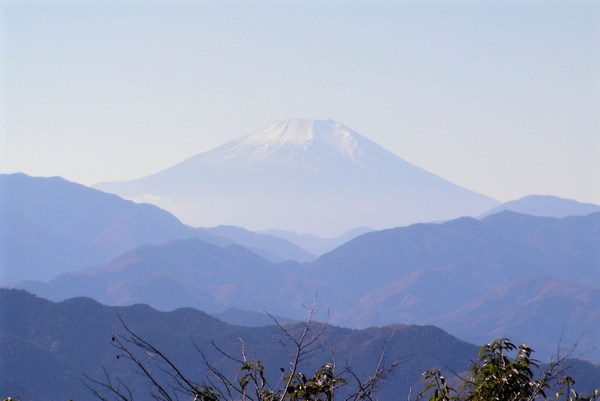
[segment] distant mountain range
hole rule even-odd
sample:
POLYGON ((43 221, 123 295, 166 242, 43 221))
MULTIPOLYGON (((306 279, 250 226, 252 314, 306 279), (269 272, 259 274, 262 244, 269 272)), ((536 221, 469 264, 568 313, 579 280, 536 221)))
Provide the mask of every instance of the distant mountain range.
POLYGON ((583 349, 591 350, 590 358, 600 359, 600 304, 597 297, 600 286, 600 213, 559 219, 529 216, 512 212, 504 212, 479 220, 463 218, 440 224, 422 224, 370 233, 357 238, 318 259, 310 265, 308 276, 318 275, 321 283, 336 283, 320 285, 321 302, 329 306, 337 324, 358 327, 380 324, 385 321, 437 324, 472 341, 480 341, 493 333, 507 335, 531 342, 551 354, 553 348, 544 346, 562 341, 569 344, 579 341, 583 349), (463 330, 458 321, 466 323, 486 318, 487 325, 469 325, 470 330, 463 330), (518 314, 527 310, 529 315, 518 314))
POLYGON ((277 229, 328 236, 337 236, 356 227, 363 226, 379 229, 425 221, 443 220, 468 215, 475 216, 497 205, 497 201, 451 183, 405 161, 347 127, 335 121, 289 120, 276 122, 239 139, 188 159, 177 165, 147 177, 125 182, 101 183, 96 188, 130 199, 150 202, 170 210, 187 223, 204 226, 231 224, 256 230, 277 229))
MULTIPOLYGON (((561 198, 547 195, 530 195, 519 199, 503 203, 478 216, 479 219, 496 214, 502 211, 512 211, 524 214, 543 217, 555 217, 582 216, 600 211, 600 205, 579 202, 574 200, 561 198)), ((315 255, 322 255, 359 236, 375 230, 364 227, 357 227, 338 237, 330 238, 324 238, 311 234, 298 234, 290 231, 274 230, 267 230, 262 233, 282 238, 297 245, 315 255)))
MULTIPOLYGON (((118 320, 118 315, 139 335, 155 344, 185 372, 197 380, 207 376, 207 371, 194 344, 200 347, 210 361, 222 370, 235 372, 230 361, 217 352, 210 342, 233 355, 239 355, 241 338, 249 356, 264 361, 270 379, 279 377, 279 368, 288 366, 290 356, 282 331, 274 325, 258 328, 249 328, 228 325, 199 311, 187 308, 167 313, 158 312, 144 305, 116 308, 101 305, 87 298, 77 298, 56 304, 21 291, 0 289, 0 302, 6 310, 0 317, 0 346, 3 351, 0 372, 0 387, 3 395, 19 396, 24 400, 50 401, 72 399, 90 399, 91 393, 81 384, 82 374, 103 379, 103 367, 132 385, 132 390, 142 399, 147 398, 148 385, 125 358, 118 360, 110 341, 112 334, 124 331, 118 320)), ((383 400, 393 400, 397 394, 408 394, 409 386, 419 386, 422 371, 435 367, 463 371, 476 353, 476 347, 459 340, 432 326, 421 327, 396 325, 359 331, 328 326, 321 339, 321 346, 303 364, 304 371, 313 371, 325 362, 335 361, 341 370, 349 362, 362 377, 375 367, 382 351, 387 348, 387 362, 401 361, 401 367, 389 377, 381 394, 383 400)))
MULTIPOLYGON (((251 232, 240 227, 222 226, 209 229, 187 227, 169 213, 151 205, 138 204, 58 178, 36 178, 19 174, 0 175, 1 269, 4 283, 20 279, 15 285, 57 301, 76 296, 90 296, 105 303, 119 305, 146 303, 163 310, 189 305, 217 315, 233 308, 239 311, 222 315, 231 321, 243 324, 253 317, 241 310, 264 311, 299 320, 316 295, 321 312, 328 309, 331 323, 357 328, 396 323, 435 324, 477 344, 504 334, 534 344, 546 358, 560 341, 573 344, 581 335, 581 347, 589 359, 600 360, 600 330, 598 292, 600 284, 600 213, 562 218, 540 217, 506 211, 482 219, 462 218, 442 223, 423 223, 359 235, 361 229, 350 232, 347 238, 358 236, 308 263, 312 255, 281 238, 251 232)), ((340 240, 276 232, 272 233, 325 250, 340 240)), ((573 202, 559 200, 574 213, 573 202)))
MULTIPOLYGON (((174 240, 164 244, 142 246, 127 252, 109 262, 91 268, 65 273, 47 282, 21 281, 17 286, 55 300, 85 295, 109 304, 121 305, 147 303, 164 311, 183 306, 192 306, 213 313, 219 313, 229 308, 264 311, 296 319, 303 318, 303 305, 310 305, 315 295, 322 310, 329 310, 331 323, 352 327, 363 327, 396 323, 437 324, 470 340, 480 342, 502 333, 537 344, 543 356, 549 356, 565 328, 564 342, 574 342, 579 335, 588 358, 600 360, 600 352, 594 344, 600 343, 600 324, 597 294, 600 283, 600 213, 562 218, 537 217, 505 211, 482 219, 462 218, 439 224, 428 223, 366 233, 307 264, 272 262, 238 245, 215 245, 198 238, 174 240), (537 325, 523 326, 522 316, 514 310, 527 310, 530 316, 526 322, 537 321, 537 325), (558 307, 558 301, 565 305, 577 305, 573 309, 558 307), (470 325, 474 321, 482 321, 480 325, 470 325), (488 318, 491 313, 502 318, 488 318), (547 285, 526 285, 527 282, 547 285)), ((240 229, 221 227, 219 232, 233 230, 239 234, 240 229)))
POLYGON ((237 325, 247 327, 258 327, 269 326, 275 324, 290 324, 297 323, 300 321, 280 316, 276 316, 270 315, 264 312, 252 311, 234 308, 230 308, 221 312, 210 314, 214 317, 228 324, 237 325))
POLYGON ((365 227, 357 227, 337 237, 329 238, 325 238, 312 234, 299 234, 291 231, 273 230, 267 230, 262 232, 262 233, 282 238, 302 248, 315 255, 321 255, 328 252, 349 241, 357 237, 373 230, 365 227))
POLYGON ((555 217, 559 218, 562 217, 584 215, 600 211, 600 205, 579 202, 574 200, 560 198, 555 196, 543 195, 530 195, 519 199, 503 203, 493 208, 479 216, 481 218, 506 210, 536 216, 555 217))
MULTIPOLYGON (((149 385, 126 358, 116 359, 117 351, 111 344, 111 336, 124 332, 119 317, 136 333, 159 348, 188 376, 200 382, 207 377, 207 370, 195 346, 202 350, 208 360, 222 371, 235 375, 236 366, 215 349, 211 342, 232 355, 239 355, 241 339, 248 356, 264 362, 268 379, 277 380, 281 373, 278 368, 288 366, 290 348, 285 347, 285 338, 280 329, 274 326, 251 328, 228 325, 199 311, 187 308, 164 313, 143 305, 124 307, 106 307, 88 298, 78 298, 58 303, 49 302, 23 291, 0 289, 0 303, 4 310, 0 317, 0 388, 3 396, 15 396, 22 400, 50 401, 73 399, 85 400, 93 398, 89 390, 83 385, 84 375, 101 380, 105 379, 104 372, 123 381, 139 399, 147 399, 149 385)), ((386 362, 400 361, 400 365, 387 378, 378 395, 381 401, 397 400, 417 391, 421 386, 421 373, 427 369, 440 368, 450 377, 465 370, 476 355, 477 347, 461 341, 434 326, 417 326, 395 325, 386 327, 354 330, 325 325, 317 350, 301 363, 303 372, 314 372, 321 364, 335 360, 340 371, 350 362, 359 377, 365 377, 377 364, 381 352, 386 349, 386 362)), ((600 381, 600 367, 584 361, 574 362, 566 373, 573 375, 581 391, 588 391, 600 381)), ((292 333, 302 327, 302 323, 287 327, 292 333)), ((158 378, 162 372, 148 364, 158 378)), ((151 354, 148 362, 153 363, 151 354)))
POLYGON ((198 238, 219 246, 239 244, 274 262, 293 260, 302 262, 316 258, 297 246, 277 237, 254 233, 238 227, 194 228, 182 223, 170 213, 152 205, 136 203, 56 177, 50 178, 30 177, 24 174, 1 174, 0 182, 0 284, 27 279, 46 280, 66 272, 105 263, 122 253, 145 244, 162 244, 173 239, 198 238))
POLYGON ((301 288, 285 285, 286 281, 294 281, 294 277, 300 272, 300 265, 290 262, 284 265, 276 265, 239 246, 219 247, 198 239, 172 241, 163 245, 150 245, 134 249, 106 264, 92 268, 64 274, 50 280, 47 284, 38 282, 17 282, 17 286, 53 300, 60 300, 80 296, 88 296, 109 305, 126 305, 145 303, 163 310, 170 310, 178 307, 191 306, 207 312, 219 312, 230 307, 267 311, 284 316, 293 311, 296 318, 299 312, 297 308, 290 309, 290 303, 295 299, 302 298, 301 288))

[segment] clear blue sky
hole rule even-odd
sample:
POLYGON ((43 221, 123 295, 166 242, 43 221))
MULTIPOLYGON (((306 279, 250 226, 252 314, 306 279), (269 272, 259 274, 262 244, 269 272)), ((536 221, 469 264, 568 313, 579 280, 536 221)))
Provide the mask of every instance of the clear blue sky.
POLYGON ((5 0, 1 4, 1 50, 2 120, 0 172, 22 171, 32 175, 59 175, 82 184, 142 177, 281 118, 335 118, 406 160, 454 182, 502 201, 534 193, 556 195, 600 204, 600 2, 572 0, 514 1, 201 1, 106 0, 102 1, 5 0))

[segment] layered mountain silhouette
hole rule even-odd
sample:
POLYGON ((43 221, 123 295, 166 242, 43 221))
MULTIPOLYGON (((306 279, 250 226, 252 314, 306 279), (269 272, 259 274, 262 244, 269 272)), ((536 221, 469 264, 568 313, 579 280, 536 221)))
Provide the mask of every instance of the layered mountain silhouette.
POLYGON ((474 349, 434 327, 395 326, 380 329, 367 327, 402 323, 438 326, 468 341, 480 344, 501 336, 528 342, 547 360, 559 346, 579 342, 578 354, 600 362, 600 206, 547 196, 531 196, 502 204, 448 182, 406 162, 335 121, 283 120, 146 178, 127 182, 102 184, 98 187, 133 199, 157 202, 188 221, 214 228, 191 227, 156 205, 135 202, 58 178, 36 178, 22 174, 0 175, 0 284, 22 288, 55 301, 84 296, 112 305, 148 304, 120 308, 106 307, 83 297, 56 304, 20 291, 0 290, 0 348, 6 351, 0 359, 0 389, 39 400, 86 396, 61 392, 66 388, 79 388, 79 372, 101 373, 99 366, 115 357, 97 334, 118 329, 117 310, 149 337, 166 342, 168 349, 185 359, 181 336, 198 335, 204 340, 221 338, 231 348, 238 337, 247 338, 272 361, 284 363, 270 352, 277 331, 274 327, 248 329, 227 325, 191 308, 161 313, 181 307, 195 307, 232 322, 256 327, 270 322, 270 317, 257 317, 263 310, 281 317, 282 323, 303 320, 307 306, 317 300, 317 316, 350 329, 328 328, 342 355, 370 367, 374 344, 389 340, 397 349, 420 355, 414 369, 398 382, 399 389, 417 381, 420 372, 438 364, 458 369, 474 349), (33 374, 44 378, 39 383, 45 394, 25 384, 33 374), (270 230, 257 233, 231 224, 270 230), (332 238, 297 234, 287 230, 315 233, 332 238), (403 340, 396 344, 390 336, 398 331, 403 340))
MULTIPOLYGON (((137 398, 148 399, 149 384, 127 358, 117 358, 117 350, 111 345, 111 336, 125 332, 119 318, 134 332, 160 349, 188 377, 200 383, 209 376, 198 348, 217 369, 234 377, 239 367, 215 349, 212 343, 231 355, 238 357, 242 340, 247 356, 264 362, 267 379, 276 383, 281 374, 280 367, 286 368, 292 356, 284 334, 275 326, 248 328, 226 324, 202 312, 187 307, 166 313, 157 311, 145 305, 122 307, 107 307, 87 298, 77 298, 55 303, 36 297, 24 291, 0 289, 0 303, 4 309, 0 317, 0 347, 2 351, 0 362, 0 388, 4 394, 27 400, 47 401, 73 399, 90 399, 91 393, 84 385, 87 377, 104 380, 105 371, 127 385, 137 398)), ((375 368, 384 349, 387 363, 398 361, 399 365, 386 379, 377 396, 382 401, 397 400, 421 388, 421 373, 428 369, 439 368, 449 377, 464 371, 476 356, 477 347, 462 341, 435 327, 400 325, 354 330, 318 324, 314 327, 323 331, 318 348, 302 361, 302 372, 314 372, 321 364, 335 360, 340 372, 348 362, 358 377, 366 377, 375 368)), ((591 391, 600 380, 600 367, 584 361, 573 361, 565 373, 574 376, 581 392, 591 391)), ((152 355, 136 354, 145 360, 155 376, 171 383, 168 377, 154 367, 152 355)), ((300 333, 303 323, 285 326, 290 333, 300 333)))
POLYGON ((320 310, 327 310, 331 323, 358 328, 396 323, 434 324, 478 341, 503 334, 530 341, 546 357, 553 353, 558 342, 571 344, 579 340, 589 359, 600 360, 597 335, 600 331, 600 313, 597 296, 600 285, 600 213, 562 218, 537 217, 507 211, 482 219, 462 218, 439 224, 427 223, 367 233, 304 265, 295 263, 275 264, 238 246, 217 247, 198 239, 183 240, 135 249, 108 263, 94 268, 62 275, 46 283, 22 282, 17 286, 55 300, 84 295, 91 296, 106 303, 119 305, 146 303, 163 310, 191 305, 213 313, 232 308, 266 311, 300 320, 304 312, 302 305, 310 305, 317 293, 320 310), (536 325, 521 326, 519 310, 529 311, 527 322, 537 321, 536 325), (482 321, 481 325, 469 325, 468 321, 482 321), (527 283, 548 283, 544 287, 527 283))
POLYGON ((503 203, 482 214, 481 218, 507 210, 536 216, 557 217, 584 215, 600 211, 600 205, 589 203, 584 203, 573 200, 547 195, 530 195, 519 199, 503 203))
POLYGON ((12 281, 25 279, 46 280, 66 272, 105 263, 122 253, 145 244, 161 244, 175 239, 198 238, 219 246, 239 244, 272 261, 280 262, 290 259, 300 261, 314 259, 312 255, 297 246, 277 237, 253 233, 238 227, 193 228, 182 223, 170 213, 151 204, 138 204, 107 193, 67 181, 59 177, 45 178, 28 176, 24 174, 2 174, 0 178, 0 283, 6 284, 12 281))
POLYGON ((373 230, 365 227, 357 227, 345 233, 340 236, 328 238, 321 237, 313 234, 299 234, 291 231, 273 230, 275 229, 263 231, 262 233, 282 238, 301 247, 302 248, 316 255, 321 255, 328 252, 349 241, 357 237, 373 230))
POLYGON ((366 234, 321 257, 311 265, 309 276, 318 274, 323 283, 335 282, 339 291, 326 291, 323 285, 319 291, 322 301, 330 307, 336 323, 354 327, 364 327, 388 320, 412 323, 432 323, 474 342, 500 334, 530 341, 547 356, 551 355, 559 342, 568 345, 578 342, 590 358, 599 359, 600 308, 597 297, 600 286, 600 213, 560 219, 530 216, 511 212, 502 212, 479 221, 471 218, 462 218, 442 224, 421 224, 366 234), (501 298, 505 308, 500 307, 493 301, 501 298), (467 324, 483 320, 487 324, 467 324), (541 287, 539 283, 553 283, 541 287))
POLYGON ((423 221, 431 221, 454 218, 465 215, 478 215, 498 204, 495 200, 458 186, 403 160, 347 127, 335 121, 291 120, 276 122, 239 139, 188 159, 177 165, 147 177, 125 182, 101 183, 95 187, 127 198, 152 202, 171 211, 187 223, 204 226, 231 224, 255 230, 278 229, 329 236, 339 235, 355 227, 364 226, 379 229, 423 221))
POLYGON ((187 306, 194 307, 207 312, 218 312, 228 307, 238 307, 253 310, 264 310, 284 316, 293 310, 296 316, 302 316, 296 308, 290 308, 290 303, 302 296, 301 288, 290 288, 284 285, 290 275, 296 276, 299 272, 300 265, 290 262, 286 264, 273 264, 240 246, 219 247, 198 239, 172 241, 163 245, 147 245, 125 253, 107 264, 58 276, 46 284, 37 282, 20 282, 16 285, 55 301, 80 296, 88 296, 109 305, 126 305, 145 303, 164 310, 187 306))
MULTIPOLYGON (((119 317, 136 333, 156 346, 174 362, 186 375, 199 382, 209 377, 201 355, 195 347, 199 348, 214 366, 234 377, 239 367, 216 350, 211 341, 222 350, 234 356, 239 356, 242 339, 248 357, 263 361, 268 379, 276 384, 281 375, 280 367, 287 368, 293 355, 281 330, 275 326, 252 328, 228 325, 202 312, 188 308, 163 313, 144 305, 117 308, 104 306, 88 298, 77 298, 58 303, 53 303, 22 291, 0 289, 0 302, 6 310, 0 317, 0 346, 3 351, 0 361, 0 388, 2 392, 26 400, 47 401, 73 399, 90 399, 91 393, 82 383, 83 375, 98 379, 105 379, 103 368, 129 385, 131 391, 141 399, 149 399, 147 382, 125 358, 116 359, 117 351, 111 344, 111 335, 124 332, 119 317)), ((388 363, 399 361, 402 365, 388 377, 379 395, 381 400, 396 400, 398 394, 408 394, 410 387, 419 388, 422 371, 433 368, 441 368, 447 371, 464 371, 476 354, 477 347, 462 341, 433 326, 417 326, 395 325, 382 328, 372 328, 358 331, 325 325, 319 347, 302 361, 302 371, 313 372, 324 363, 335 361, 341 371, 347 363, 351 363, 358 377, 365 377, 374 370, 384 349, 388 363)), ((300 323, 286 328, 292 333, 298 332, 304 325, 300 323)), ((152 369, 157 378, 161 375, 160 369, 152 369)), ((599 375, 594 370, 591 376, 599 375)))

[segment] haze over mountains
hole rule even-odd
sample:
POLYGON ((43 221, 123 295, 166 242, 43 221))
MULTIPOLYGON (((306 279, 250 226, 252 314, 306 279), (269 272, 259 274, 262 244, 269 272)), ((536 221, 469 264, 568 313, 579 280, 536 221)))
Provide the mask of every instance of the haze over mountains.
POLYGON ((506 210, 537 216, 556 217, 562 217, 580 215, 585 215, 600 211, 600 205, 578 202, 574 200, 560 198, 555 196, 543 195, 530 195, 519 199, 503 203, 482 214, 480 217, 485 217, 506 210))
POLYGON ((188 159, 179 164, 150 176, 131 181, 97 184, 96 188, 117 194, 125 198, 154 203, 171 211, 186 223, 202 226, 232 224, 255 230, 278 229, 329 236, 339 235, 356 227, 363 226, 379 229, 419 222, 440 220, 479 214, 498 204, 495 200, 458 186, 405 161, 340 123, 330 120, 288 120, 276 122, 239 139, 188 159))
POLYGON ((324 238, 311 234, 299 234, 291 231, 273 230, 267 230, 262 232, 262 233, 279 237, 287 240, 316 255, 321 255, 328 252, 349 241, 361 235, 374 230, 364 227, 357 227, 338 237, 330 238, 324 238))
POLYGON ((511 212, 503 212, 480 220, 463 218, 440 224, 422 224, 370 233, 349 242, 321 257, 310 265, 311 275, 318 275, 322 283, 335 283, 339 291, 326 291, 326 285, 320 287, 321 301, 329 306, 337 324, 358 327, 380 324, 383 320, 435 324, 470 341, 479 342, 498 334, 529 342, 545 352, 550 353, 559 341, 572 345, 578 339, 590 358, 599 358, 600 326, 600 213, 560 219, 528 216, 511 212), (486 324, 473 324, 486 318, 486 324))
MULTIPOLYGON (((370 345, 397 330, 426 342, 401 345, 444 352, 439 343, 462 350, 451 355, 459 361, 471 351, 435 327, 415 328, 396 324, 434 325, 477 345, 502 336, 532 345, 540 359, 548 360, 560 345, 580 344, 576 354, 600 362, 600 206, 547 196, 530 196, 502 204, 448 182, 402 160, 334 121, 297 120, 280 122, 152 176, 127 183, 106 184, 127 192, 132 197, 168 198, 169 207, 193 206, 199 219, 212 218, 218 226, 210 228, 192 227, 155 205, 137 203, 57 177, 41 178, 22 174, 0 175, 0 284, 20 288, 55 301, 84 296, 109 305, 146 304, 163 311, 190 306, 235 323, 261 327, 265 322, 256 312, 268 311, 286 321, 300 321, 317 296, 317 316, 330 323, 354 329, 331 328, 350 356, 356 346, 372 353, 370 345), (328 233, 354 228, 337 238, 326 238, 288 230, 328 233), (260 234, 236 225, 265 228, 260 234), (412 224, 401 224, 406 220, 425 220, 412 224), (425 341, 433 333, 434 343, 425 341), (367 328, 391 325, 395 328, 367 328)), ((84 368, 94 370, 109 354, 88 330, 114 328, 114 310, 85 299, 53 304, 24 293, 0 291, 4 304, 25 314, 23 321, 12 309, 8 316, 18 327, 0 327, 0 341, 9 352, 2 362, 22 359, 17 370, 0 377, 0 385, 20 389, 28 373, 19 368, 39 369, 43 375, 56 371, 67 384, 84 368), (76 358, 68 349, 98 348, 93 365, 76 358), (67 336, 61 327, 79 333, 82 339, 67 336)), ((143 318, 168 327, 161 319, 195 330, 204 323, 209 329, 204 338, 245 333, 255 339, 272 329, 262 328, 247 332, 215 321, 196 311, 157 312, 140 305, 126 309, 141 331, 148 330, 143 318)), ((436 363, 425 353, 418 358, 419 373, 436 363)), ((182 341, 160 328, 160 336, 170 344, 182 341)), ((584 365, 587 372, 595 372, 593 365, 584 365)))
POLYGON ((487 341, 493 333, 531 342, 545 356, 550 356, 561 338, 567 345, 579 341, 588 358, 600 360, 600 303, 600 252, 600 213, 562 219, 532 217, 505 211, 480 221, 466 217, 441 224, 422 224, 370 233, 353 240, 307 265, 290 263, 275 265, 237 246, 220 248, 197 239, 172 241, 164 245, 140 247, 104 265, 62 275, 46 283, 20 282, 17 286, 54 300, 86 295, 111 305, 146 303, 162 310, 192 306, 208 312, 218 312, 228 308, 255 310, 301 319, 305 310, 301 305, 310 305, 316 293, 321 311, 327 310, 330 322, 347 327, 379 326, 400 322, 415 324, 435 324, 461 333, 461 337, 475 342, 487 341), (522 321, 525 309, 529 311, 528 322, 538 320, 539 324, 518 329, 522 321), (485 324, 471 325, 489 318, 485 324))
POLYGON ((490 336, 503 334, 534 343, 544 357, 551 353, 565 328, 564 342, 574 342, 581 334, 589 358, 600 359, 600 351, 593 345, 600 342, 598 299, 600 283, 600 213, 562 218, 539 217, 504 211, 479 220, 466 217, 442 223, 422 223, 363 234, 308 263, 286 262, 266 257, 278 250, 281 259, 293 246, 281 239, 252 233, 237 227, 223 227, 207 230, 185 226, 170 214, 153 206, 137 204, 57 178, 35 178, 22 175, 0 177, 4 189, 11 188, 11 199, 23 199, 17 202, 3 201, 5 215, 18 216, 25 225, 15 225, 2 236, 14 246, 11 252, 1 252, 4 276, 26 280, 12 284, 53 300, 61 300, 76 296, 89 296, 111 305, 146 303, 163 310, 191 306, 212 313, 221 313, 230 308, 268 312, 300 320, 304 315, 303 305, 310 305, 316 293, 321 310, 329 310, 329 322, 349 327, 361 327, 399 323, 436 324, 473 342, 489 341, 490 336), (121 239, 116 243, 130 249, 105 247, 114 254, 96 262, 63 252, 74 249, 43 240, 59 234, 96 248, 98 233, 106 233, 121 239), (22 229, 33 225, 43 227, 47 236, 38 241, 27 241, 29 231, 22 229), (528 311, 529 321, 538 321, 536 325, 523 325, 523 315, 512 311, 528 311), (52 265, 46 262, 65 260, 71 263, 52 265), (134 219, 116 219, 116 216, 138 216, 134 219), (141 227, 144 235, 141 240, 137 234, 141 227), (27 193, 37 195, 23 200, 27 193), (280 240, 286 247, 276 247, 280 240), (48 246, 38 247, 40 241, 48 246))
POLYGON ((239 227, 196 228, 184 225, 172 214, 153 205, 136 203, 56 177, 50 178, 30 177, 24 174, 0 175, 0 283, 5 284, 15 280, 32 279, 48 279, 65 272, 104 263, 124 252, 144 244, 162 244, 170 240, 186 238, 200 238, 210 243, 222 246, 240 244, 271 261, 279 262, 289 260, 303 261, 312 260, 315 256, 280 238, 251 232, 239 227))

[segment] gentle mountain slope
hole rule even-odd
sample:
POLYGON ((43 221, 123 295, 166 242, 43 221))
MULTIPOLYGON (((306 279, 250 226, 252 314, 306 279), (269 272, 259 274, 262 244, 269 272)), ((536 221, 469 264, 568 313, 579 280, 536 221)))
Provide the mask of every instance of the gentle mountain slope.
POLYGON ((561 218, 561 217, 585 215, 600 211, 600 205, 578 202, 574 200, 561 198, 547 195, 531 195, 519 199, 503 203, 493 208, 480 216, 482 218, 506 210, 536 216, 541 216, 561 218))
POLYGON ((600 278, 597 274, 600 261, 600 213, 560 219, 529 216, 512 212, 502 212, 479 221, 473 218, 462 218, 439 224, 420 224, 367 233, 339 247, 311 264, 312 273, 320 275, 325 282, 337 281, 341 284, 360 283, 366 289, 377 288, 388 282, 389 275, 408 274, 424 268, 429 269, 451 268, 455 273, 464 273, 463 279, 471 276, 488 280, 492 278, 506 283, 517 277, 529 276, 540 273, 550 273, 560 278, 586 284, 600 285, 600 278))
POLYGON ((506 211, 488 217, 481 220, 483 225, 509 239, 514 247, 521 246, 528 254, 530 260, 544 267, 544 273, 565 280, 586 285, 600 285, 600 212, 593 213, 585 216, 573 216, 561 218, 538 217, 506 211))
POLYGON ((471 342, 480 343, 491 338, 508 337, 517 342, 530 342, 534 339, 537 348, 556 352, 557 347, 562 347, 563 352, 568 351, 573 344, 577 344, 576 354, 585 359, 591 358, 597 360, 600 353, 600 286, 591 286, 575 285, 552 279, 545 276, 536 276, 513 282, 483 295, 448 315, 432 319, 430 323, 443 327, 454 334, 471 342))
MULTIPOLYGON (((579 293, 595 294, 600 286, 600 213, 559 219, 528 216, 510 212, 503 212, 481 220, 464 218, 441 224, 419 224, 407 227, 369 233, 355 239, 320 258, 311 265, 307 277, 319 277, 320 283, 314 283, 313 291, 319 291, 321 302, 329 307, 335 323, 355 327, 363 327, 393 321, 412 323, 435 323, 453 333, 467 334, 460 321, 484 319, 487 325, 469 325, 469 338, 480 340, 498 334, 525 337, 546 356, 555 350, 550 344, 560 338, 564 326, 532 325, 520 326, 517 311, 527 308, 531 321, 561 315, 557 322, 570 322, 563 338, 566 345, 578 341, 589 345, 595 343, 600 305, 594 297, 577 298, 579 293), (572 289, 547 299, 542 297, 536 286, 526 284, 532 276, 549 275, 559 288, 572 289), (518 295, 505 300, 511 307, 494 309, 492 303, 483 302, 495 298, 494 292, 510 284, 518 288, 518 295), (470 315, 453 314, 476 300, 482 305, 470 315), (553 299, 561 299, 565 305, 580 305, 573 309, 559 307, 553 299), (531 306, 528 301, 539 298, 539 303, 531 306)), ((600 360, 600 350, 594 348, 587 357, 600 360)))
POLYGON ((152 201, 172 211, 186 222, 199 225, 234 224, 254 229, 282 229, 328 236, 335 236, 358 226, 382 228, 416 222, 445 219, 466 215, 476 215, 496 205, 496 201, 453 184, 403 160, 345 126, 333 121, 292 120, 276 122, 239 139, 188 159, 177 165, 147 177, 125 182, 97 184, 97 188, 131 199, 152 201))
POLYGON ((113 305, 129 305, 139 303, 147 303, 162 310, 171 310, 178 307, 189 306, 212 312, 217 312, 231 306, 243 307, 247 309, 264 310, 268 305, 271 312, 285 315, 287 305, 293 292, 285 290, 281 285, 289 274, 298 268, 295 264, 275 265, 239 246, 218 247, 197 239, 173 241, 163 245, 144 246, 126 253, 104 265, 60 276, 45 284, 37 282, 21 282, 16 285, 51 299, 58 300, 79 296, 89 296, 101 302, 113 305), (285 300, 277 305, 272 302, 278 298, 285 300))
POLYGON ((272 262, 282 262, 290 260, 298 262, 307 262, 316 259, 316 256, 305 248, 283 237, 266 233, 256 233, 240 227, 230 226, 219 226, 208 228, 200 228, 198 229, 215 236, 226 238, 233 242, 246 248, 272 262))
POLYGON ((0 283, 5 284, 18 280, 27 279, 45 280, 64 272, 79 269, 85 266, 89 266, 107 260, 107 251, 87 242, 68 236, 59 234, 49 229, 26 220, 15 214, 3 213, 0 217, 0 283))
POLYGON ((230 308, 222 312, 210 314, 214 317, 228 324, 250 327, 255 327, 270 326, 276 322, 282 324, 288 324, 297 323, 299 321, 279 316, 273 316, 263 312, 242 310, 235 308, 230 308))
POLYGON ((124 252, 144 244, 161 244, 174 239, 199 238, 220 246, 225 246, 238 243, 274 261, 293 259, 304 262, 313 258, 311 254, 280 238, 253 233, 238 227, 218 228, 193 228, 183 224, 171 214, 153 205, 136 203, 56 177, 50 178, 30 177, 23 174, 0 175, 0 264, 0 284, 25 279, 46 280, 66 272, 104 263, 124 252))
POLYGON ((27 278, 47 279, 70 270, 83 268, 98 263, 106 262, 110 258, 141 244, 165 242, 173 238, 185 238, 193 236, 193 229, 182 224, 171 214, 152 205, 134 203, 106 193, 69 182, 59 177, 49 178, 30 177, 23 174, 0 175, 0 210, 2 214, 1 234, 6 251, 2 252, 1 266, 3 273, 2 281, 27 278), (50 253, 45 247, 37 248, 36 243, 56 244, 50 253), (66 247, 59 246, 57 242, 72 243, 66 247), (23 263, 26 257, 28 263, 23 263))

